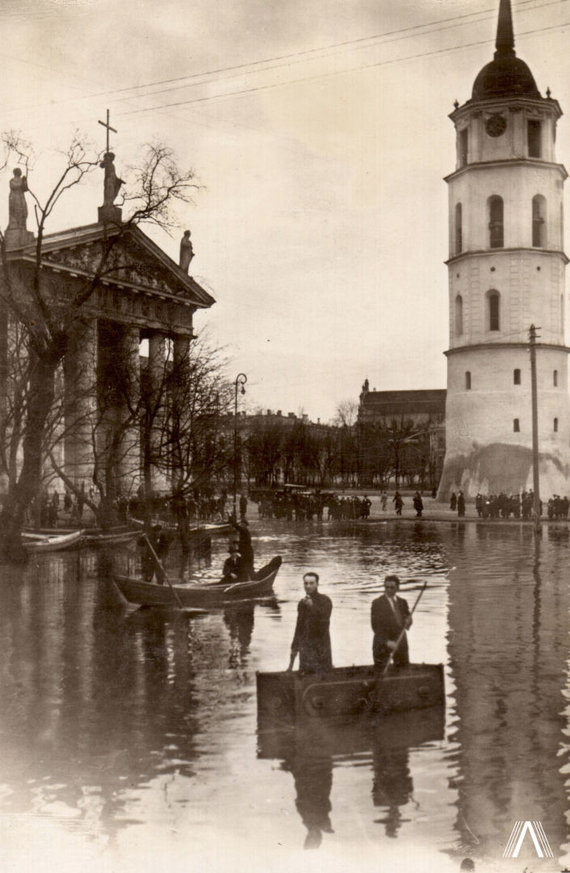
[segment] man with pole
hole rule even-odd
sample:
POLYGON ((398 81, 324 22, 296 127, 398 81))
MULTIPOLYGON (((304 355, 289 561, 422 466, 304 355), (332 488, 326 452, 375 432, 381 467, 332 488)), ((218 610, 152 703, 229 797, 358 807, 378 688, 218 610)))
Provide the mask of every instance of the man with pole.
POLYGON ((400 581, 397 575, 387 575, 384 583, 385 593, 373 601, 371 609, 371 623, 374 634, 373 643, 373 654, 374 664, 377 670, 384 674, 387 670, 392 660, 397 667, 405 667, 409 665, 409 654, 407 636, 406 631, 412 626, 412 615, 427 584, 422 589, 411 612, 406 600, 398 596, 400 581))

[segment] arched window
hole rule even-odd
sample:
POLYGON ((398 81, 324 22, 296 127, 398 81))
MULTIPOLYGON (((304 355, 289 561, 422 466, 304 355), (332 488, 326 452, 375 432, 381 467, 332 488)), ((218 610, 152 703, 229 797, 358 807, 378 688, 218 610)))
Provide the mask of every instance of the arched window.
POLYGON ((513 370, 513 382, 516 386, 521 384, 521 372, 518 368, 513 370))
POLYGON ((558 372, 556 368, 553 372, 553 386, 556 387, 558 386, 558 372))
POLYGON ((467 390, 471 390, 471 372, 466 370, 465 375, 465 389, 467 390))
POLYGON ((500 295, 498 291, 494 289, 487 292, 487 326, 489 331, 500 331, 500 295))
POLYGON ((469 141, 468 128, 465 128, 459 132, 459 162, 460 166, 465 166, 468 162, 468 153, 469 141))
POLYGON ((493 248, 504 247, 503 203, 501 196, 494 195, 488 199, 489 233, 489 246, 493 248))
POLYGON ((520 432, 520 425, 518 417, 513 420, 513 431, 516 432, 520 432))
POLYGON ((538 120, 528 120, 527 132, 528 136, 528 157, 540 158, 542 150, 541 147, 541 122, 538 120))
POLYGON ((462 231, 462 203, 457 203, 455 207, 455 255, 460 254, 463 248, 462 231))
POLYGON ((532 200, 532 246, 537 247, 544 247, 546 244, 546 199, 541 195, 535 195, 532 200))
POLYGON ((462 296, 458 294, 455 299, 455 332, 457 336, 463 335, 463 301, 462 296))
POLYGON ((553 421, 553 430, 554 432, 558 432, 558 419, 556 416, 553 421))

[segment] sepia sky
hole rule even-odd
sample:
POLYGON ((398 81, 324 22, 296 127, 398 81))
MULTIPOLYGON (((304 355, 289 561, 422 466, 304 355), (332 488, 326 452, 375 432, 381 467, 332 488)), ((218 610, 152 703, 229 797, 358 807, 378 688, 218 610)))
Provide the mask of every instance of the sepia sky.
MULTIPOLYGON (((357 398, 365 376, 377 390, 445 387, 445 350, 447 341, 447 192, 442 177, 455 168, 454 127, 447 117, 455 101, 469 99, 474 77, 493 55, 498 0, 217 0, 4 0, 0 8, 2 74, 0 78, 1 130, 18 129, 35 145, 36 159, 28 184, 40 194, 46 191, 57 167, 57 150, 64 148, 77 128, 102 149, 105 131, 96 123, 110 108, 118 175, 135 163, 142 143, 159 139, 173 147, 181 165, 193 167, 200 185, 192 205, 179 212, 180 231, 172 237, 146 229, 176 261, 181 231, 190 227, 196 255, 189 272, 216 297, 216 306, 195 318, 231 356, 230 377, 243 370, 248 376, 247 406, 306 412, 314 419, 330 420, 339 401, 357 398)), ((543 95, 547 87, 570 113, 569 0, 512 0, 517 54, 529 64, 543 95)), ((102 173, 65 201, 48 230, 93 222, 102 200, 102 173)), ((558 161, 570 164, 570 126, 564 116, 559 124, 558 161)), ((0 225, 7 225, 8 172, 0 205, 0 225)))

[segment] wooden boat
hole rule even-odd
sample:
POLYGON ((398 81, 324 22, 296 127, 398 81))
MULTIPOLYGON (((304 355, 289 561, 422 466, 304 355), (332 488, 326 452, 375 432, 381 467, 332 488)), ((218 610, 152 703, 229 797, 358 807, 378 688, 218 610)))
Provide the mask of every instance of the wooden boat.
POLYGON ((378 675, 373 666, 357 666, 337 668, 323 674, 301 674, 296 671, 257 673, 258 720, 261 725, 270 724, 292 725, 300 720, 324 717, 350 716, 378 713, 382 714, 427 708, 444 703, 444 688, 443 665, 412 664, 407 668, 390 669, 384 677, 378 675))
POLYGON ((111 545, 119 545, 131 542, 135 537, 140 536, 140 530, 127 527, 127 525, 106 530, 99 528, 88 528, 83 531, 83 543, 88 546, 111 545))
POLYGON ((56 552, 74 548, 80 545, 82 538, 82 530, 77 530, 67 533, 55 533, 51 534, 43 533, 36 533, 22 532, 22 538, 23 546, 27 552, 40 553, 56 552))
POLYGON ((136 578, 114 574, 114 581, 122 595, 128 602, 143 606, 178 607, 181 603, 183 607, 194 608, 205 608, 243 599, 264 597, 271 595, 275 579, 282 561, 280 557, 275 557, 271 562, 257 572, 251 581, 229 583, 223 580, 212 583, 197 583, 173 586, 146 582, 136 578))

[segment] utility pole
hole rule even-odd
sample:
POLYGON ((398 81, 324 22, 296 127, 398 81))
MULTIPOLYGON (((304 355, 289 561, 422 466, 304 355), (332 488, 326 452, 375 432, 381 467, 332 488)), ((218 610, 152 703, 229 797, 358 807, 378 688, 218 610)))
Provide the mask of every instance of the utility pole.
POLYGON ((238 390, 242 395, 246 393, 244 387, 247 382, 247 375, 243 373, 239 373, 234 382, 234 432, 233 481, 233 516, 237 520, 237 495, 239 474, 238 470, 239 466, 238 459, 238 390))
POLYGON ((535 325, 531 324, 529 331, 529 341, 531 376, 532 425, 532 446, 533 468, 534 515, 534 524, 536 533, 541 531, 540 508, 539 477, 539 454, 538 431, 538 408, 537 385, 536 350, 536 338, 537 338, 535 325))

